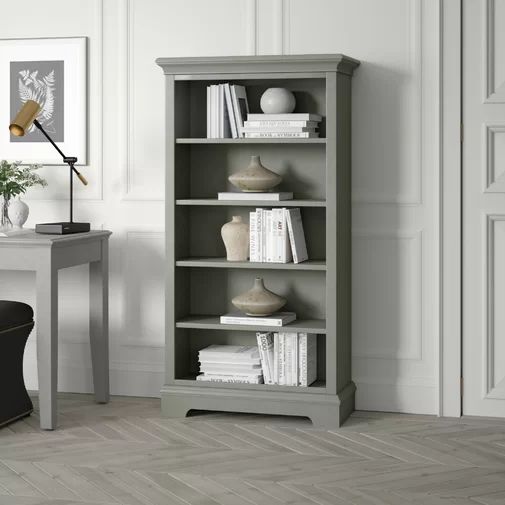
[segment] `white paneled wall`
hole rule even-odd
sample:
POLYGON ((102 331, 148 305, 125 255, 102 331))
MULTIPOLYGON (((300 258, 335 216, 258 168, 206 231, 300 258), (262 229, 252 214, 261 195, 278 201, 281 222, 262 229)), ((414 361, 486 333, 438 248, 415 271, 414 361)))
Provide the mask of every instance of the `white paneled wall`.
MULTIPOLYGON (((354 376, 358 386, 357 408, 430 413, 437 412, 438 285, 437 281, 438 187, 437 154, 438 32, 438 2, 429 0, 217 0, 48 0, 43 3, 27 0, 21 4, 11 3, 1 9, 0 30, 3 38, 71 36, 89 36, 89 165, 82 170, 91 181, 89 188, 78 188, 76 216, 113 231, 111 246, 111 380, 113 393, 157 396, 163 379, 163 189, 164 83, 162 73, 153 61, 160 56, 323 53, 342 52, 362 60, 353 82, 354 315, 354 376)), ((60 391, 89 391, 91 386, 87 323, 86 280, 84 268, 61 273, 60 391)), ((53 166, 44 169, 50 187, 28 195, 32 213, 29 224, 61 218, 66 211, 66 180, 53 166)), ((0 273, 2 297, 34 302, 32 275, 0 273)), ((35 336, 30 337, 25 368, 28 386, 36 389, 35 336)))

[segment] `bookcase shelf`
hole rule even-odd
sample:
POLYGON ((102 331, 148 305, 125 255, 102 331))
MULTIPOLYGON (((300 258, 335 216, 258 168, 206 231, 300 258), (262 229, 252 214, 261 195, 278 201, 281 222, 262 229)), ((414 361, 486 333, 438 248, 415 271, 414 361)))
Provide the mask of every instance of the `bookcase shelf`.
POLYGON ((306 416, 318 427, 333 428, 340 426, 354 409, 355 386, 351 378, 351 82, 358 60, 338 55, 175 58, 162 58, 156 61, 166 76, 166 304, 165 382, 161 390, 163 416, 182 417, 192 409, 306 416), (224 383, 197 381, 199 351, 210 344, 256 345, 256 331, 280 331, 307 334, 317 342, 317 381, 309 387, 224 383), (295 94, 297 112, 311 112, 323 117, 319 125, 320 138, 309 138, 206 139, 207 86, 223 82, 245 86, 251 113, 260 113, 260 97, 270 87, 286 87, 295 94), (300 207, 310 261, 286 264, 226 261, 220 230, 223 224, 238 215, 247 223, 250 210, 259 207, 300 207), (256 276, 263 276, 267 287, 288 299, 284 310, 296 312, 299 319, 283 327, 220 324, 220 315, 233 310, 231 299, 250 288, 256 276), (263 164, 283 177, 277 190, 292 192, 297 199, 281 201, 247 200, 217 200, 218 192, 234 191, 228 180, 230 175, 245 167, 253 155, 260 155, 263 164))
POLYGON ((176 322, 176 328, 204 329, 226 331, 246 331, 250 332, 263 331, 279 331, 302 332, 320 334, 326 334, 326 320, 297 320, 282 327, 272 326, 239 325, 235 324, 220 324, 220 316, 204 315, 192 315, 182 318, 176 322))
POLYGON ((206 198, 207 199, 180 199, 176 200, 176 205, 183 206, 230 206, 253 207, 326 207, 326 201, 322 200, 309 199, 299 200, 270 201, 258 200, 222 200, 206 198))
POLYGON ((235 139, 231 138, 176 138, 176 144, 326 144, 326 138, 239 138, 235 139))
POLYGON ((239 261, 235 262, 227 261, 226 258, 218 258, 208 257, 206 258, 185 258, 176 261, 176 267, 183 267, 218 268, 258 269, 298 270, 303 270, 326 271, 326 262, 322 260, 309 260, 296 264, 291 262, 289 263, 273 263, 261 262, 239 261))

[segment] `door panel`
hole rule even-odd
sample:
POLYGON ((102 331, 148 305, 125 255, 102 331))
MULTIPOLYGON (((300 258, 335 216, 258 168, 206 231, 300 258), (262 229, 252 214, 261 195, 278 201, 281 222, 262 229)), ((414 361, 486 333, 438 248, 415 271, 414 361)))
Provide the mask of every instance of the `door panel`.
POLYGON ((464 0, 463 5, 463 115, 464 131, 463 154, 463 374, 464 380, 463 413, 467 415, 494 416, 505 417, 505 34, 505 0, 464 0))

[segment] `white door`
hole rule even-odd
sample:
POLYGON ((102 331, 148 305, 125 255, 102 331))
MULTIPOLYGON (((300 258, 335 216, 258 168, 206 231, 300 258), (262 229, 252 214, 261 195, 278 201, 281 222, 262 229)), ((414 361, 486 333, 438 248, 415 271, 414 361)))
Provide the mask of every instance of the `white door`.
POLYGON ((463 147, 463 353, 463 414, 468 415, 505 417, 505 0, 463 0, 463 109, 464 138, 463 147))

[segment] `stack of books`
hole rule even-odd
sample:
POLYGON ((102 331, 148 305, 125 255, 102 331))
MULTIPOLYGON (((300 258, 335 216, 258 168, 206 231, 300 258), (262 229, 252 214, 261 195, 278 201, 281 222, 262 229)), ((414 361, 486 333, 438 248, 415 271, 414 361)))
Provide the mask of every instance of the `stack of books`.
POLYGON ((257 208, 254 212, 250 212, 250 262, 286 263, 290 262, 299 263, 308 259, 306 243, 300 209, 296 208, 275 208, 271 210, 257 208))
POLYGON ((287 113, 285 114, 247 114, 247 120, 244 124, 243 131, 246 138, 318 138, 320 132, 316 131, 322 119, 321 115, 308 113, 287 113))
POLYGON ((231 85, 227 83, 219 84, 207 86, 207 138, 237 138, 243 136, 242 128, 247 117, 249 110, 245 87, 238 85, 231 85))
POLYGON ((280 332, 259 332, 256 334, 265 384, 308 387, 317 379, 317 339, 315 334, 280 332))
POLYGON ((212 382, 262 384, 264 382, 258 347, 254 346, 220 345, 211 345, 199 351, 200 375, 196 376, 197 381, 208 381, 212 382))

